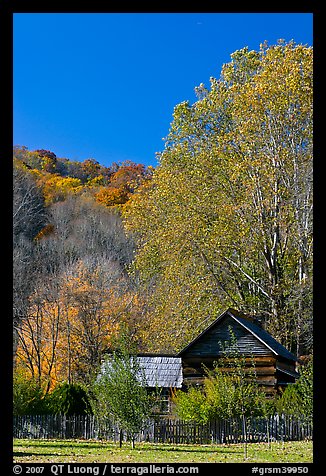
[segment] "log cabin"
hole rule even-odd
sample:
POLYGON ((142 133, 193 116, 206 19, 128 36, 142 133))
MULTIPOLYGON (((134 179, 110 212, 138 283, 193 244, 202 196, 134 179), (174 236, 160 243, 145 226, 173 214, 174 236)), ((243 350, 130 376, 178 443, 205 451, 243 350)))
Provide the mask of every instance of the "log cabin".
MULTIPOLYGON (((225 348, 224 343, 230 341, 230 328, 236 343, 237 350, 240 355, 244 356, 248 373, 254 369, 257 381, 267 395, 272 395, 290 383, 294 383, 299 376, 297 369, 297 358, 260 326, 253 318, 230 308, 224 312, 210 325, 176 355, 182 359, 183 386, 184 390, 190 385, 201 385, 205 376, 204 366, 211 370, 222 356, 225 363, 225 348)), ((231 371, 225 366, 224 371, 231 371)))
MULTIPOLYGON (((161 400, 158 411, 162 414, 168 414, 171 410, 171 397, 175 389, 182 389, 186 391, 191 385, 201 386, 206 375, 205 368, 212 370, 219 359, 223 358, 224 372, 230 372, 232 368, 232 356, 228 368, 226 363, 225 343, 230 342, 230 328, 235 340, 233 344, 236 348, 238 355, 244 357, 249 377, 254 365, 254 372, 258 383, 266 393, 266 395, 272 396, 287 385, 295 382, 298 377, 297 366, 298 359, 259 325, 254 318, 230 308, 224 312, 177 354, 137 354, 137 360, 144 373, 147 388, 149 392, 160 389, 161 400)), ((102 364, 101 373, 105 373, 110 365, 109 361, 102 364)))

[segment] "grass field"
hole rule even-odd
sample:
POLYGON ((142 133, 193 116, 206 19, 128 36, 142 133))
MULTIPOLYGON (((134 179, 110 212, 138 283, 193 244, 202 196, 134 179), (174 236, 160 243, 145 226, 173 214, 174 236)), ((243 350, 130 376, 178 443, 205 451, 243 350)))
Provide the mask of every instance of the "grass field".
MULTIPOLYGON (((115 443, 95 440, 31 440, 15 439, 13 450, 15 463, 24 462, 43 463, 47 462, 60 463, 148 463, 193 463, 244 462, 243 448, 242 444, 226 445, 189 445, 181 444, 177 445, 146 443, 138 443, 132 450, 129 443, 125 443, 121 449, 115 443)), ((254 443, 248 444, 248 455, 247 462, 268 463, 312 463, 312 441, 297 441, 297 442, 273 443, 270 450, 266 443, 254 443)))

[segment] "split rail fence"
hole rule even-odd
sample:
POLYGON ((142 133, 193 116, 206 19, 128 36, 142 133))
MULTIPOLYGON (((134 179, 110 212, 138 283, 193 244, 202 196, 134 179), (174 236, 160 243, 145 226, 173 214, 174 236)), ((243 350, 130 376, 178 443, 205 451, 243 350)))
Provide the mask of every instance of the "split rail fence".
MULTIPOLYGON (((93 415, 74 416, 54 415, 44 415, 34 416, 15 416, 13 424, 13 436, 17 438, 38 439, 98 439, 119 442, 119 427, 110 420, 99 419, 93 415)), ((143 429, 137 435, 134 441, 143 441, 179 444, 184 443, 194 444, 223 443, 239 443, 244 441, 243 425, 241 419, 217 420, 204 424, 164 418, 147 421, 143 429)), ((246 442, 288 441, 313 439, 313 424, 303 419, 276 415, 269 418, 256 417, 246 419, 246 442)), ((129 439, 127 434, 123 439, 129 439)))

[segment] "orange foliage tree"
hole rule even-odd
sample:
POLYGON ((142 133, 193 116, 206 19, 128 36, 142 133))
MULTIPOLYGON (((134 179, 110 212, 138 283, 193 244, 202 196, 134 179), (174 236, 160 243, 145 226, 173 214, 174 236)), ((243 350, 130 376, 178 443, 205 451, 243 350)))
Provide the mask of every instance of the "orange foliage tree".
POLYGON ((107 207, 125 204, 139 187, 147 180, 151 178, 152 174, 152 167, 147 168, 143 165, 130 162, 126 162, 118 168, 118 169, 111 177, 108 186, 101 188, 95 195, 95 200, 107 207))
POLYGON ((16 364, 20 371, 28 377, 37 382, 39 386, 44 385, 46 392, 49 391, 56 379, 56 371, 57 357, 56 350, 58 342, 62 315, 62 311, 59 300, 48 294, 43 289, 35 292, 29 297, 30 305, 27 314, 23 320, 18 333, 18 344, 16 354, 16 364))
POLYGON ((56 293, 47 294, 46 290, 36 292, 31 298, 29 312, 23 323, 19 332, 19 341, 16 361, 19 368, 25 370, 26 375, 46 385, 46 391, 51 391, 58 382, 65 381, 72 383, 80 382, 89 383, 101 362, 104 352, 109 349, 112 337, 117 333, 122 322, 130 324, 133 329, 137 330, 137 321, 142 302, 133 291, 120 292, 126 284, 121 282, 111 285, 103 276, 103 271, 99 265, 91 269, 81 262, 73 269, 62 276, 56 293))
POLYGON ((130 194, 125 190, 120 188, 112 187, 102 187, 100 191, 95 194, 95 198, 97 202, 102 204, 108 207, 123 204, 127 202, 129 198, 130 194))

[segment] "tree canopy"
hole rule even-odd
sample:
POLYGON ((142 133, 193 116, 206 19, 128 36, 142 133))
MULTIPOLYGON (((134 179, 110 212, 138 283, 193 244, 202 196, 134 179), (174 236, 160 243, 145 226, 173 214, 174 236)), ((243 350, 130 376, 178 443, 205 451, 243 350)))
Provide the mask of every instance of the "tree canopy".
POLYGON ((262 44, 259 52, 244 48, 232 54, 230 63, 224 65, 219 79, 211 77, 209 90, 202 84, 196 88, 198 99, 192 106, 186 101, 175 107, 170 131, 151 182, 135 193, 124 212, 125 224, 138 238, 134 269, 140 276, 151 298, 151 319, 161 331, 160 342, 167 348, 186 342, 227 306, 262 316, 265 327, 285 345, 298 353, 310 346, 312 305, 312 122, 313 56, 311 47, 281 41, 276 45, 262 44))

